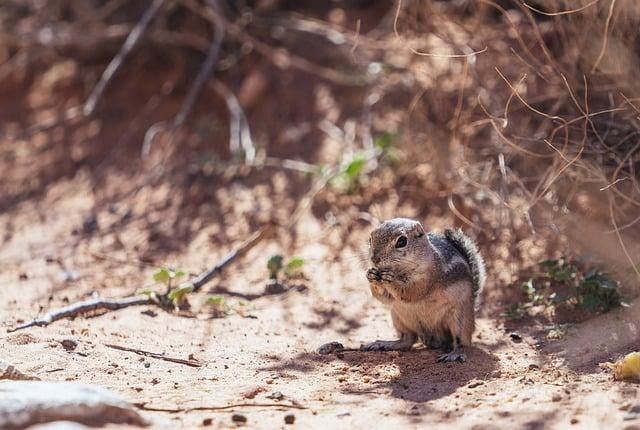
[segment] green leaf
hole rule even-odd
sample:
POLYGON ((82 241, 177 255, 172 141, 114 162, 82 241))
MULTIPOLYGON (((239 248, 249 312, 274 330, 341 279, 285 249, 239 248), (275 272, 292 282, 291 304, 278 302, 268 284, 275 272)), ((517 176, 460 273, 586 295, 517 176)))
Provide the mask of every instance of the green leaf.
POLYGON ((292 257, 286 264, 284 268, 284 271, 285 275, 289 277, 292 276, 302 268, 304 264, 304 260, 302 258, 298 257, 292 257))
POLYGON ((179 270, 173 270, 167 267, 163 267, 154 273, 153 278, 156 282, 167 284, 169 283, 169 281, 186 275, 185 271, 179 270))
POLYGON ((213 305, 220 305, 224 303, 225 302, 225 298, 223 296, 219 295, 211 295, 209 296, 208 296, 205 302, 206 304, 213 305))
POLYGON ((353 181, 357 180, 363 169, 366 163, 366 159, 359 155, 353 158, 346 166, 343 171, 346 176, 353 182, 353 181))
POLYGON ((379 149, 383 153, 387 152, 391 148, 393 141, 396 137, 396 135, 388 132, 385 132, 378 136, 374 139, 374 143, 375 147, 379 149))
POLYGON ((171 278, 170 271, 167 267, 163 267, 158 270, 158 271, 154 273, 153 278, 156 282, 164 283, 168 283, 171 278))
POLYGON ((536 292, 536 290, 533 284, 533 281, 534 280, 530 279, 526 282, 522 283, 520 287, 523 292, 530 298, 534 296, 536 292))
POLYGON ((174 272, 170 272, 170 274, 173 274, 172 279, 174 278, 178 278, 182 277, 186 275, 186 272, 183 271, 178 269, 174 272))
POLYGON ((169 292, 167 297, 175 303, 173 304, 178 304, 187 294, 191 293, 194 289, 194 285, 191 283, 186 283, 174 288, 169 292))
POLYGON ((546 269, 550 269, 554 267, 558 266, 558 260, 552 259, 545 259, 547 260, 543 260, 538 263, 539 266, 546 269))
POLYGON ((282 270, 283 266, 283 257, 278 254, 271 256, 267 262, 267 269, 269 270, 269 274, 271 279, 277 279, 278 273, 282 270))

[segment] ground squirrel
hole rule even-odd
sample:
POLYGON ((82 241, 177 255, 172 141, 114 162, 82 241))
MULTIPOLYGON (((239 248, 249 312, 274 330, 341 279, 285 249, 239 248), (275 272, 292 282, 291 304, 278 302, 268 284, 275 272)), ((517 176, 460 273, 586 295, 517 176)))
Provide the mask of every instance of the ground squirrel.
POLYGON ((484 262, 474 243, 459 230, 445 230, 444 234, 426 233, 420 223, 409 219, 398 218, 383 222, 370 235, 370 258, 374 267, 368 270, 367 275, 373 296, 390 308, 393 323, 400 336, 400 340, 388 341, 379 340, 362 346, 361 350, 374 351, 409 350, 418 339, 430 348, 442 348, 449 352, 439 357, 437 361, 466 361, 463 346, 469 346, 475 326, 475 302, 485 280, 484 262))

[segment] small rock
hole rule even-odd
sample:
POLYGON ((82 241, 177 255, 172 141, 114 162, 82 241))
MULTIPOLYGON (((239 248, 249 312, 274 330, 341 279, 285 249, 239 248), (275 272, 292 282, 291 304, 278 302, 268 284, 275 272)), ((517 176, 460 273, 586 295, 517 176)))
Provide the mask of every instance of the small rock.
POLYGON ((574 425, 580 422, 579 421, 577 418, 572 418, 570 421, 570 423, 574 425))
POLYGON ((275 400, 282 400, 284 397, 283 393, 279 391, 275 391, 266 397, 275 400))
POLYGON ((471 389, 475 388, 479 386, 484 385, 484 382, 482 381, 472 381, 467 387, 471 389))
POLYGON ((69 421, 56 421, 49 423, 41 424, 29 427, 29 430, 87 430, 91 428, 84 425, 69 421))
POLYGON ((204 420, 203 418, 202 425, 205 426, 210 426, 212 423, 212 419, 210 418, 205 418, 204 420))
POLYGON ((293 414, 286 414, 284 418, 285 423, 290 425, 295 423, 295 415, 293 414))
POLYGON ((20 273, 19 275, 19 279, 22 280, 28 280, 28 274, 26 273, 20 273))
POLYGON ((61 341, 61 344, 65 350, 70 351, 72 351, 76 349, 78 345, 77 341, 76 341, 72 339, 65 339, 61 341))
POLYGON ((151 364, 149 362, 145 362, 144 365, 145 368, 150 368, 151 364))
POLYGON ((102 388, 75 383, 61 382, 27 381, 7 381, 0 384, 0 428, 4 429, 17 428, 25 428, 32 425, 57 421, 71 421, 91 426, 103 426, 110 423, 136 425, 141 426, 147 424, 141 415, 127 402, 119 396, 102 388))
POLYGON ((535 370, 540 369, 540 366, 537 364, 531 363, 533 364, 529 364, 529 369, 531 370, 535 370))
POLYGON ((554 402, 558 402, 563 399, 562 398, 559 394, 554 394, 552 397, 552 401, 554 402))
POLYGON ((340 342, 335 341, 324 344, 318 348, 317 353, 323 355, 327 355, 332 353, 341 352, 344 350, 344 347, 340 342))
POLYGON ((514 331, 509 334, 510 338, 514 343, 518 343, 522 342, 522 338, 520 334, 518 332, 514 331))
POLYGON ((241 414, 233 414, 231 418, 233 422, 240 423, 246 423, 247 421, 247 417, 241 414))

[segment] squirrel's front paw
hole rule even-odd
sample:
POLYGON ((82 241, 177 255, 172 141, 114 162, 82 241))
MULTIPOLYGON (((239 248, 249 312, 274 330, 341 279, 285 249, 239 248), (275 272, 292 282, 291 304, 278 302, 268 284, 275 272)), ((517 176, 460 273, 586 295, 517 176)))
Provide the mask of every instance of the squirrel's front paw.
POLYGON ((380 282, 382 279, 380 272, 375 268, 370 268, 367 272, 367 279, 371 282, 380 282))
POLYGON ((395 277, 392 271, 388 270, 384 269, 386 270, 381 270, 379 271, 379 275, 382 281, 389 282, 393 282, 395 278, 395 277))

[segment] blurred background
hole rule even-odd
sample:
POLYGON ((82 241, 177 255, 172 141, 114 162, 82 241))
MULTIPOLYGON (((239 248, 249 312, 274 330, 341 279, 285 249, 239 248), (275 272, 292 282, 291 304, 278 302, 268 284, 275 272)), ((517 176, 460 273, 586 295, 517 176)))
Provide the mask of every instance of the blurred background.
POLYGON ((104 279, 98 262, 120 257, 155 266, 172 259, 206 267, 212 256, 269 222, 280 226, 273 243, 314 260, 337 263, 347 272, 360 273, 366 265, 366 234, 381 219, 404 215, 422 220, 429 230, 460 226, 479 242, 489 267, 491 281, 485 293, 486 314, 519 318, 537 308, 569 309, 561 319, 582 319, 584 311, 603 311, 631 300, 640 290, 640 189, 637 170, 640 162, 640 32, 640 4, 632 0, 567 1, 515 0, 396 1, 370 0, 295 1, 279 0, 108 0, 76 1, 4 0, 0 6, 0 204, 4 261, 23 264, 47 257, 59 261, 73 281, 73 267, 94 267, 84 282, 119 287, 137 277, 115 263, 105 268, 111 276, 104 279))

